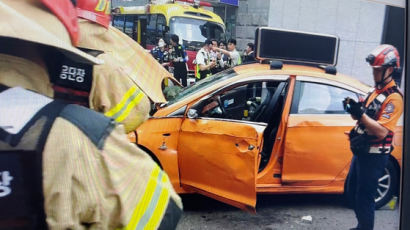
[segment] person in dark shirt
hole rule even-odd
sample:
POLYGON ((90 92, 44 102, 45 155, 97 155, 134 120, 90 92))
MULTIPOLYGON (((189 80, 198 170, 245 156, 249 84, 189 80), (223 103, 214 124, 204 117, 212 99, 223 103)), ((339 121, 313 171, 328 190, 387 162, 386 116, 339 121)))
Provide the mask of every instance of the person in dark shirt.
MULTIPOLYGON (((221 54, 222 65, 220 62, 220 65, 222 69, 223 70, 228 68, 228 64, 227 66, 228 60, 228 56, 222 53, 221 54)), ((225 49, 227 49, 227 45, 225 41, 221 40, 219 43, 219 48, 227 50, 225 49)))
POLYGON ((249 43, 248 42, 247 47, 245 50, 243 59, 243 63, 251 62, 257 60, 255 59, 254 50, 254 45, 253 43, 249 43))
POLYGON ((172 65, 174 68, 174 76, 177 80, 181 82, 184 87, 187 86, 187 73, 186 58, 185 51, 182 45, 179 44, 179 37, 175 34, 171 36, 170 42, 172 46, 172 50, 170 53, 170 58, 172 65))
POLYGON ((154 58, 165 68, 168 70, 169 62, 169 54, 167 50, 166 49, 166 44, 162 38, 158 40, 158 46, 157 46, 151 50, 151 53, 154 58))

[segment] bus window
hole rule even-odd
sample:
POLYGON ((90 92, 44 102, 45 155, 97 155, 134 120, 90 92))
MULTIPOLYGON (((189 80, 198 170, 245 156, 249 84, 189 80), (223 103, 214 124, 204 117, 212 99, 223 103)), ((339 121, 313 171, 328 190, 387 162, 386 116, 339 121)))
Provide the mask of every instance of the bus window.
POLYGON ((146 28, 147 40, 147 45, 156 45, 157 36, 156 25, 157 18, 157 14, 153 14, 148 16, 147 29, 146 28))
POLYGON ((146 48, 147 42, 147 20, 149 17, 148 15, 144 14, 142 15, 136 15, 134 19, 135 19, 134 28, 134 35, 133 39, 139 43, 139 44, 145 48, 146 48))
POLYGON ((173 17, 170 21, 170 33, 179 35, 180 39, 187 50, 195 50, 201 48, 203 45, 203 43, 207 38, 220 40, 224 38, 222 36, 224 31, 222 26, 216 23, 198 19, 187 18, 181 17, 173 17))
POLYGON ((134 23, 134 16, 128 16, 128 14, 125 18, 125 24, 124 33, 131 37, 133 37, 134 23))
POLYGON ((161 37, 163 37, 164 33, 165 35, 166 29, 165 31, 166 24, 166 20, 164 15, 159 14, 157 17, 157 29, 158 35, 156 36, 161 37))
POLYGON ((120 30, 120 31, 124 31, 124 16, 114 16, 113 19, 113 26, 120 30))

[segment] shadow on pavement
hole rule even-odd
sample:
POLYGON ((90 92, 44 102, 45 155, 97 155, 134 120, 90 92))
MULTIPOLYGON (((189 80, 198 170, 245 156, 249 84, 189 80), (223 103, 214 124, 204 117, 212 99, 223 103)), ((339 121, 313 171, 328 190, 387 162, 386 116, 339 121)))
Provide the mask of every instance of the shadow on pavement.
MULTIPOLYGON (((292 194, 290 195, 258 195, 257 200, 257 204, 256 208, 257 212, 262 211, 266 208, 271 208, 277 206, 283 208, 289 206, 295 207, 296 206, 301 206, 305 207, 312 206, 339 206, 342 208, 346 207, 344 199, 342 195, 316 194, 292 194)), ((210 198, 197 194, 185 194, 181 196, 184 206, 184 210, 189 211, 212 211, 216 210, 221 211, 230 211, 237 210, 237 208, 228 205, 210 198)))

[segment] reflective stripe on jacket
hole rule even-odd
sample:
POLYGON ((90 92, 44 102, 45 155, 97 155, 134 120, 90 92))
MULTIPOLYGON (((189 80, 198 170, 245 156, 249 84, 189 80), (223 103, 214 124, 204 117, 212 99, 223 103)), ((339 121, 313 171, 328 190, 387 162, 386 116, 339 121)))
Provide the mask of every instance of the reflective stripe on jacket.
MULTIPOLYGON (((103 123, 95 118, 104 116, 79 106, 72 106, 68 111, 78 110, 76 117, 71 115, 58 117, 55 121, 47 138, 43 153, 43 177, 44 207, 47 218, 48 229, 118 229, 134 226, 137 222, 136 228, 155 229, 166 223, 173 228, 181 215, 182 203, 169 181, 168 177, 149 156, 135 145, 130 144, 124 132, 124 126, 112 123, 103 123), (172 214, 176 216, 171 222, 163 216, 172 214), (96 129, 100 135, 94 135, 96 129)), ((0 69, 5 72, 0 72, 0 83, 11 87, 19 85, 43 94, 52 92, 51 84, 47 80, 47 71, 40 66, 27 60, 7 55, 0 55, 0 69)), ((43 123, 37 122, 23 135, 20 147, 24 149, 24 144, 29 144, 32 137, 38 135, 39 127, 43 123)), ((11 101, 8 107, 23 106, 24 100, 19 100, 19 105, 11 101)), ((0 148, 4 150, 10 147, 0 141, 0 148)))
POLYGON ((127 133, 133 131, 143 122, 148 118, 150 109, 150 101, 144 92, 140 89, 132 78, 131 73, 131 69, 135 67, 121 59, 121 55, 125 55, 125 51, 120 54, 119 47, 123 46, 123 41, 115 36, 115 30, 111 27, 107 29, 88 21, 80 21, 79 25, 81 30, 87 32, 81 37, 79 46, 84 48, 93 49, 101 49, 105 52, 97 56, 98 58, 104 60, 104 64, 94 66, 93 71, 93 78, 91 90, 89 98, 89 105, 91 109, 104 114, 123 124, 127 133), (110 42, 111 45, 105 44, 110 42), (122 42, 118 44, 116 42, 122 42))
MULTIPOLYGON (((199 64, 197 63, 195 66, 195 77, 198 79, 202 79, 211 76, 211 72, 210 70, 206 70, 202 71, 201 72, 199 64)), ((208 65, 210 61, 210 57, 209 57, 208 53, 207 53, 202 49, 197 52, 200 53, 201 53, 204 60, 205 65, 208 65)))

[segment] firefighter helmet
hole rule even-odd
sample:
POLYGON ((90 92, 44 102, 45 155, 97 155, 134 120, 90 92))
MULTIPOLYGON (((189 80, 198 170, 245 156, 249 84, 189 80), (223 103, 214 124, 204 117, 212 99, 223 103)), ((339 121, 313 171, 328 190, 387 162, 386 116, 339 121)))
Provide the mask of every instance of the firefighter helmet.
POLYGON ((90 63, 94 64, 102 61, 89 55, 72 46, 78 43, 78 35, 79 31, 77 23, 77 18, 76 11, 70 0, 0 0, 0 39, 11 39, 20 42, 29 42, 42 45, 53 48, 63 53, 70 58, 79 62, 90 63))
POLYGON ((77 0, 77 11, 78 17, 89 20, 96 23, 108 28, 110 23, 111 18, 110 17, 111 5, 111 1, 109 0, 77 0))
POLYGON ((367 56, 366 61, 373 67, 393 67, 396 69, 400 68, 400 59, 399 54, 397 50, 394 46, 386 44, 384 44, 379 46, 375 49, 367 56))

